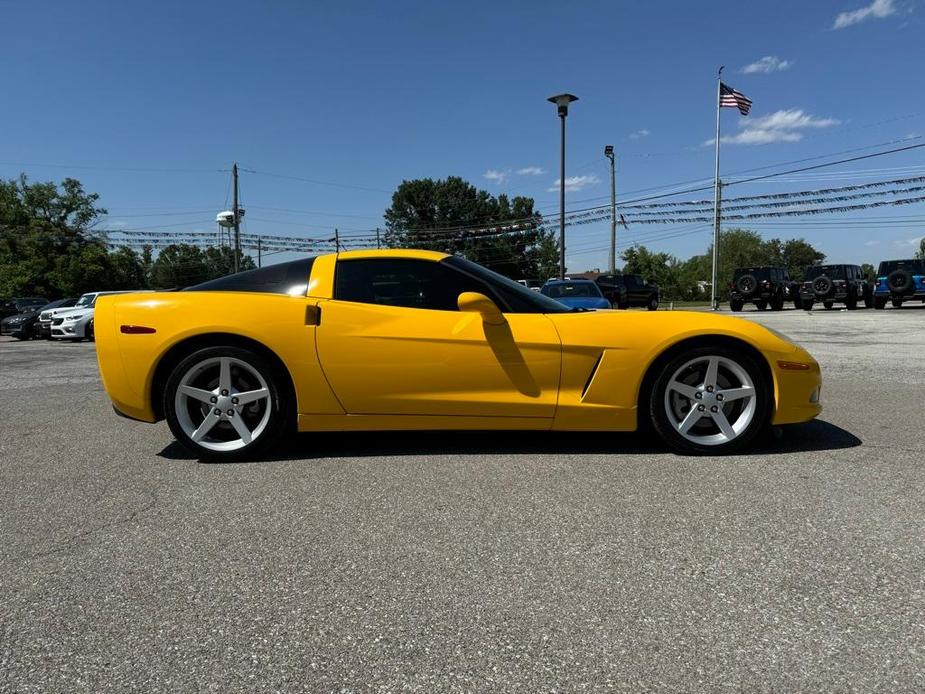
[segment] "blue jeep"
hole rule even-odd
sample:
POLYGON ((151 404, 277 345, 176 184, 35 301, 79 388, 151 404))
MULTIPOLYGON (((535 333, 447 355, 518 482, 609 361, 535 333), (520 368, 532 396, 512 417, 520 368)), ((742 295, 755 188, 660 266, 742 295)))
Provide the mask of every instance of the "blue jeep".
POLYGON ((876 309, 884 309, 888 300, 898 309, 905 301, 918 300, 925 302, 925 259, 887 260, 880 263, 874 294, 874 305, 876 309))

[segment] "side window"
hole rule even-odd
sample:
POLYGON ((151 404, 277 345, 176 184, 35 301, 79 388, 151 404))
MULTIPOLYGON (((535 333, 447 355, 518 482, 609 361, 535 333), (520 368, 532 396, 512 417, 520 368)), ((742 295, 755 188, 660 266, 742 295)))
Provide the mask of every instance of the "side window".
POLYGON ((464 292, 476 292, 484 294, 504 307, 485 283, 440 263, 423 260, 387 259, 344 260, 337 263, 335 273, 334 298, 343 301, 432 310, 458 311, 457 297, 464 292))

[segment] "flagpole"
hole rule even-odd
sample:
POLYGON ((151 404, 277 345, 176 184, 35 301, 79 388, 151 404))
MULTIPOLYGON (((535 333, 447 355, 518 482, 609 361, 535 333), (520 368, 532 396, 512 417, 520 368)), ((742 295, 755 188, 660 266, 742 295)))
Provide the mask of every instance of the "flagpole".
POLYGON ((720 66, 717 75, 715 155, 715 173, 714 186, 715 190, 714 201, 714 227, 712 261, 711 302, 711 310, 715 311, 719 309, 718 270, 718 254, 720 230, 720 180, 719 176, 720 156, 720 123, 721 101, 721 76, 724 66, 720 66))

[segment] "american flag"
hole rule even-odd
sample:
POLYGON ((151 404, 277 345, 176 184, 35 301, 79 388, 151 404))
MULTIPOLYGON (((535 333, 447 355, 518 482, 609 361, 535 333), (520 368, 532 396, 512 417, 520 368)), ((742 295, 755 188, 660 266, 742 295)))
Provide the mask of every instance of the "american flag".
POLYGON ((741 93, 723 83, 720 83, 720 99, 719 103, 720 107, 731 107, 738 108, 742 116, 747 116, 753 102, 741 93))

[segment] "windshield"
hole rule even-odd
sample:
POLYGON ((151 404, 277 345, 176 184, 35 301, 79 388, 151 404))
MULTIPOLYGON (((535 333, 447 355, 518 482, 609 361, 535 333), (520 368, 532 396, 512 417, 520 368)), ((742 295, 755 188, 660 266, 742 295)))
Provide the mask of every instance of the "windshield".
POLYGON ((75 308, 79 308, 92 307, 95 302, 96 294, 83 294, 78 300, 75 304, 75 308))
POLYGON ((812 266, 808 268, 805 276, 807 280, 812 280, 824 275, 832 279, 845 279, 846 275, 845 266, 837 265, 832 266, 812 266))
POLYGON ((450 256, 441 262, 471 275, 488 284, 499 293, 508 304, 512 313, 563 313, 570 312, 570 308, 529 289, 517 282, 477 264, 458 256, 450 256))
POLYGON ((881 262, 878 272, 878 276, 884 277, 890 274, 894 271, 901 268, 908 270, 914 274, 925 274, 925 260, 911 259, 906 260, 899 260, 885 261, 881 262))
POLYGON ((598 298, 602 296, 601 292, 597 286, 590 282, 566 282, 545 285, 541 293, 554 299, 563 298, 598 298))

